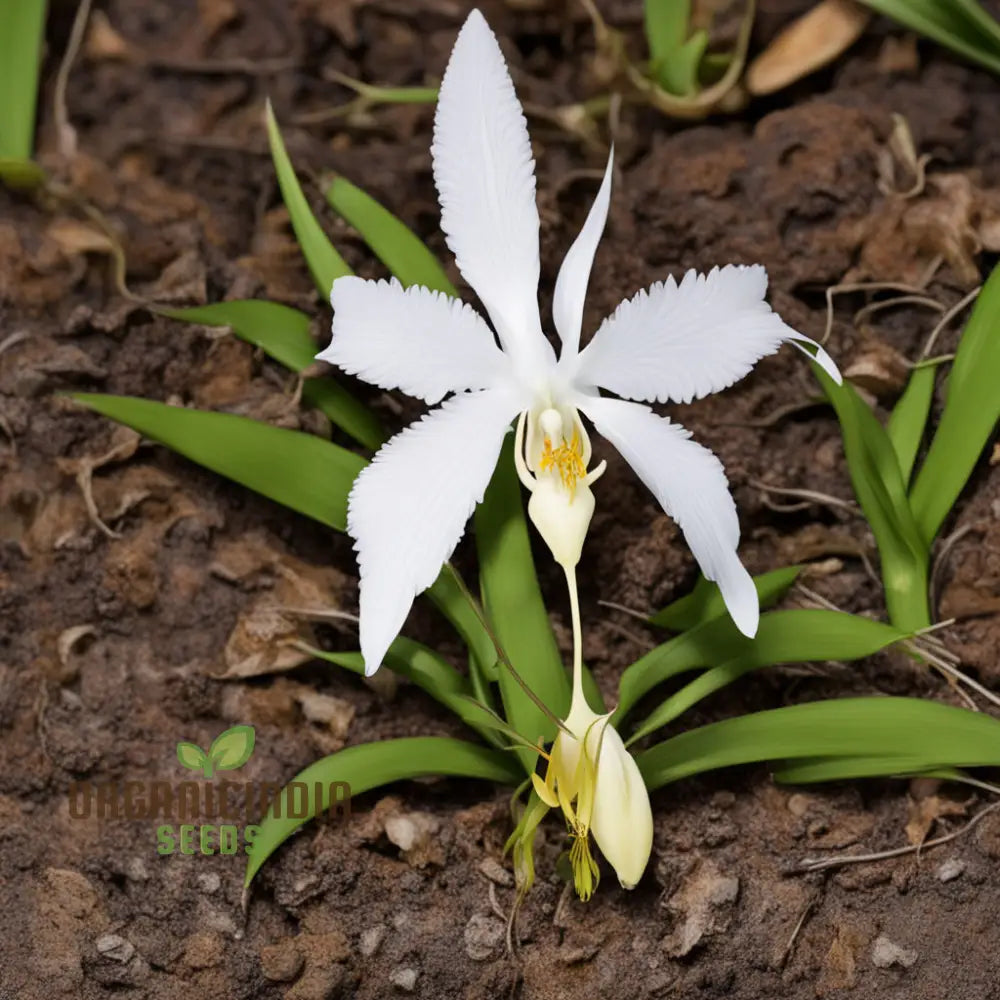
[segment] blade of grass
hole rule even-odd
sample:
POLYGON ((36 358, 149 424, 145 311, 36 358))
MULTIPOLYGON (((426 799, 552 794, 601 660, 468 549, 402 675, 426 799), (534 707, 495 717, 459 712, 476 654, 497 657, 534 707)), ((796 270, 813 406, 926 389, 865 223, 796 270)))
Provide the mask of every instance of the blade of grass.
POLYGON ((19 165, 25 165, 33 158, 35 117, 44 34, 46 7, 44 0, 6 0, 0 6, 0 161, 10 161, 10 171, 15 174, 19 165))
MULTIPOLYGON (((650 617, 648 623, 678 632, 685 631, 728 613, 718 585, 700 575, 691 593, 673 602, 650 617)), ((804 567, 800 564, 771 571, 754 577, 754 582, 762 609, 769 607, 778 601, 793 584, 804 567)))
POLYGON ((948 380, 946 403, 927 455, 916 477, 910 496, 911 505, 923 539, 929 546, 965 485, 1000 417, 1000 265, 994 269, 980 294, 960 341, 948 380))
POLYGON ((735 657, 706 671, 669 697, 640 724, 630 738, 631 743, 667 725, 695 704, 748 672, 781 663, 796 662, 821 662, 827 660, 855 660, 871 655, 910 636, 890 626, 855 615, 825 610, 803 609, 773 612, 762 616, 757 634, 753 639, 743 637, 742 649, 735 657))
POLYGON ((890 618, 895 626, 906 631, 916 631, 931 624, 927 589, 928 549, 911 511, 898 461, 891 441, 871 410, 848 381, 839 387, 814 363, 814 371, 838 416, 849 470, 855 493, 875 536, 881 559, 883 581, 890 618))
POLYGON ((74 392, 70 397, 93 410, 130 427, 186 457, 281 504, 343 532, 346 526, 346 500, 354 479, 366 463, 363 457, 313 435, 287 430, 231 414, 187 409, 138 398, 74 392))
MULTIPOLYGON (((310 333, 310 318, 303 312, 280 304, 261 300, 234 300, 193 308, 157 308, 159 314, 182 321, 217 327, 228 327, 239 338, 261 349, 269 356, 294 372, 301 372, 313 363, 318 349, 310 333)), ((303 386, 303 398, 322 412, 334 423, 366 448, 376 451, 387 438, 380 423, 372 412, 331 377, 306 379, 303 386)))
POLYGON ((317 761, 298 774, 286 788, 259 825, 248 861, 244 883, 248 887, 263 864, 284 841, 308 820, 330 808, 332 783, 349 784, 351 797, 396 781, 434 775, 464 777, 515 785, 522 780, 521 770, 512 755, 455 739, 438 737, 396 739, 350 747, 317 761), (305 786, 306 808, 290 808, 291 784, 305 786))
POLYGON ((266 121, 270 148, 279 185, 299 245, 303 253, 317 289, 325 301, 329 300, 334 280, 339 277, 353 273, 327 237, 310 209, 286 150, 270 101, 266 104, 266 121))
MULTIPOLYGON (((542 703, 559 719, 566 718, 570 699, 570 685, 539 589, 513 456, 513 435, 508 435, 492 480, 475 515, 476 540, 480 569, 480 580, 485 610, 499 643, 513 667, 542 703)), ((498 678, 505 716, 512 727, 530 742, 550 742, 555 737, 556 725, 524 691, 507 667, 501 663, 498 678)), ((528 774, 534 771, 536 755, 522 748, 517 752, 528 774)))
POLYGON ((920 699, 880 697, 823 701, 755 713, 718 722, 678 735, 637 756, 638 766, 651 790, 688 776, 728 766, 765 761, 792 761, 819 757, 856 758, 885 757, 887 775, 905 771, 1000 765, 1000 722, 991 716, 920 699))
MULTIPOLYGON (((493 727, 482 726, 480 718, 468 710, 468 700, 473 697, 473 690, 469 681, 430 648, 400 635, 391 645, 385 656, 384 665, 395 673, 408 679, 461 718, 481 736, 498 747, 503 746, 493 727)), ((339 666, 364 677, 364 665, 360 652, 325 651, 304 644, 300 647, 316 657, 339 666)))
POLYGON ((458 294, 437 259, 411 229, 364 191, 344 178, 337 175, 325 186, 324 195, 329 205, 360 233, 370 248, 388 269, 404 286, 419 285, 454 297, 458 294))
POLYGON ((876 11, 937 42, 970 60, 1000 74, 1000 44, 987 29, 979 13, 970 13, 971 3, 963 3, 956 0, 861 0, 876 11))
POLYGON ((915 368, 903 393, 892 410, 887 427, 887 433, 897 457, 904 486, 908 484, 924 434, 934 393, 936 369, 933 365, 915 368))

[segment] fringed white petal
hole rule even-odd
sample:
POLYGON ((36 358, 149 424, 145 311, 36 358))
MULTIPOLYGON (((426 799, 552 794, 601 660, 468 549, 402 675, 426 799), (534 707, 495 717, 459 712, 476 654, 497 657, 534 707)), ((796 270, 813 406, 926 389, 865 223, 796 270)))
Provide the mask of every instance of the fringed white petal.
POLYGON ((333 316, 331 344, 317 357, 384 389, 397 389, 434 404, 449 392, 487 388, 498 383, 510 370, 510 364, 497 345, 490 327, 471 307, 441 293, 415 286, 406 289, 396 280, 371 281, 347 275, 334 282, 331 298, 333 316))
POLYGON ((476 504, 480 502, 493 472, 506 430, 525 402, 512 391, 505 388, 455 396, 390 440, 356 479, 348 501, 348 531, 355 540, 360 572, 360 643, 367 674, 374 673, 404 623, 415 596, 431 584, 454 549, 476 504))
POLYGON ((739 526, 736 510, 722 465, 713 453, 690 439, 690 433, 679 425, 657 415, 648 406, 609 398, 581 397, 578 404, 601 434, 613 444, 659 501, 665 512, 677 522, 705 576, 718 584, 730 614, 740 631, 751 637, 756 634, 759 616, 759 603, 753 580, 738 558, 739 526))
POLYGON ((610 200, 614 153, 612 146, 601 186, 580 232, 564 258, 556 283, 553 304, 553 315, 555 326, 562 343, 562 358, 570 359, 578 352, 586 292, 595 254, 606 222, 610 200))
POLYGON ((812 345, 818 352, 816 359, 838 383, 841 377, 830 357, 814 342, 786 325, 764 299, 768 280, 764 267, 727 265, 703 275, 688 270, 679 285, 672 277, 623 302, 602 325, 579 358, 575 376, 578 385, 596 385, 632 400, 688 402, 728 387, 746 375, 760 358, 776 352, 784 341, 812 345))
POLYGON ((441 85, 435 119, 432 151, 434 176, 442 209, 442 228, 462 274, 483 301, 505 349, 522 367, 553 359, 552 349, 541 332, 537 301, 539 273, 539 220, 535 199, 534 164, 525 119, 496 38, 480 12, 473 9, 460 32, 441 85))

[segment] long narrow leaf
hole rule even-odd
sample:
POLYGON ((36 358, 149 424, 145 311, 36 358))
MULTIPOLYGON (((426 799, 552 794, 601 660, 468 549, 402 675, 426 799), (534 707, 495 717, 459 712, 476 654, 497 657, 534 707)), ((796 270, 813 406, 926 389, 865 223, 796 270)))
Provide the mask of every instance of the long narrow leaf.
MULTIPOLYGON (((483 727, 481 717, 468 710, 469 700, 474 694, 471 683, 434 651, 415 641, 399 636, 391 644, 386 654, 383 665, 395 673, 408 679, 421 688, 471 726, 481 736, 498 747, 504 745, 497 737, 493 727, 483 727)), ((309 652, 316 657, 339 666, 359 675, 364 676, 364 663, 360 652, 327 651, 309 647, 309 652)))
MULTIPOLYGON (((651 624, 679 632, 688 630, 728 613, 718 585, 701 575, 691 592, 660 610, 648 619, 651 624)), ((762 610, 771 606, 779 600, 793 584, 804 567, 799 564, 770 571, 753 578, 762 610)))
POLYGON ((690 0, 644 0, 644 24, 646 39, 653 62, 659 62, 669 57, 673 51, 682 46, 687 37, 690 18, 690 0))
POLYGON ((876 538, 882 563, 882 573, 890 619, 898 628, 913 631, 930 625, 927 591, 928 550, 911 511, 898 461, 891 441, 871 410, 848 381, 839 387, 815 364, 814 371, 836 411, 840 423, 848 466, 855 493, 876 538))
MULTIPOLYGON (((570 686, 539 589, 513 457, 513 438, 508 435, 491 483, 475 516, 476 536, 482 592, 487 615, 511 664, 541 702, 558 718, 565 718, 570 701, 570 686)), ((501 665, 498 678, 507 720, 528 742, 551 741, 556 734, 555 724, 526 693, 508 669, 501 665)), ((522 748, 518 755, 529 774, 534 770, 535 756, 522 748)))
POLYGON ((292 834, 309 819, 331 807, 331 784, 348 783, 352 797, 396 781, 434 775, 474 778, 506 784, 518 784, 522 779, 521 769, 512 755, 451 738, 427 737, 398 739, 350 747, 317 761, 298 774, 280 796, 277 810, 273 805, 259 826, 248 862, 244 884, 248 886, 265 861, 292 834), (292 795, 291 786, 300 785, 306 808, 289 808, 292 795))
POLYGON ((980 294, 961 339, 949 377, 946 404, 926 458, 917 475, 911 494, 911 505, 924 541, 929 544, 933 540, 968 479, 1000 417, 1000 272, 999 265, 993 271, 980 294))
POLYGON ((33 153, 36 107, 44 32, 46 5, 45 0, 5 0, 0 6, 0 177, 20 185, 32 177, 38 178, 37 169, 30 163, 33 153))
POLYGON ((270 147, 280 189, 296 235, 317 289, 323 299, 328 301, 335 278, 353 273, 325 234, 312 212, 299 183, 285 147, 272 107, 268 100, 266 108, 266 121, 270 147))
POLYGON ((957 0, 862 0, 875 10, 932 39, 970 60, 1000 74, 1000 43, 984 31, 980 18, 969 14, 967 9, 968 5, 957 0))
POLYGON ((339 175, 331 180, 325 190, 325 197, 329 205, 360 233, 370 248, 395 277, 405 286, 419 285, 453 296, 458 294, 437 259, 411 229, 364 191, 339 175))
POLYGON ((891 776, 904 776, 926 772, 926 757, 922 755, 897 755, 887 756, 883 754, 872 756, 855 756, 806 758, 793 764, 777 768, 773 773, 774 781, 785 784, 802 784, 849 780, 868 777, 891 776))
POLYGON ((727 766, 765 761, 791 761, 821 757, 886 758, 886 775, 948 767, 1000 766, 1000 722, 990 716, 921 699, 887 698, 856 698, 817 702, 750 714, 704 726, 665 741, 636 757, 648 788, 654 789, 688 776, 727 766))
POLYGON ((903 393, 892 410, 887 427, 887 433, 897 458, 904 485, 908 484, 925 431, 934 392, 936 370, 932 365, 914 369, 903 393))
POLYGON ((854 660, 871 655, 909 636, 891 626, 855 615, 825 610, 802 609, 775 612, 762 616, 757 634, 752 640, 742 636, 741 650, 735 657, 706 671, 663 702, 637 729, 630 739, 635 741, 668 724, 699 701, 751 671, 780 663, 795 662, 821 662, 827 660, 854 660))
MULTIPOLYGON (((229 327, 235 335, 257 347, 292 371, 301 372, 313 363, 318 349, 310 333, 310 318, 303 312, 280 304, 261 300, 233 300, 199 307, 178 309, 157 309, 160 314, 183 321, 217 327, 229 327)), ((306 380, 303 389, 303 397, 307 402, 321 410, 331 421, 368 449, 376 450, 387 438, 380 423, 371 411, 332 378, 314 378, 306 380)))
POLYGON ((366 463, 359 455, 313 435, 278 428, 261 422, 229 414, 188 409, 137 398, 75 392, 71 398, 167 446, 178 453, 292 509, 339 530, 345 530, 347 496, 354 479, 366 463))

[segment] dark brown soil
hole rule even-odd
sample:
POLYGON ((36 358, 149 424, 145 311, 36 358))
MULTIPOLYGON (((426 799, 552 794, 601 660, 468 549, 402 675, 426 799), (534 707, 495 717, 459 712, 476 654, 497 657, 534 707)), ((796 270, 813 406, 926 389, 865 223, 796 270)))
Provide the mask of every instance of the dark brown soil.
MULTIPOLYGON (((141 445, 57 395, 81 387, 194 403, 318 430, 315 416, 297 411, 288 377, 235 339, 155 317, 116 293, 106 257, 67 207, 39 206, 0 190, 0 470, 0 997, 295 998, 420 996, 424 997, 809 998, 842 992, 861 998, 977 1000, 1000 996, 1000 813, 942 848, 808 876, 789 873, 802 858, 830 851, 877 851, 958 828, 985 803, 960 790, 927 799, 898 781, 804 791, 775 786, 763 767, 684 783, 655 795, 656 843, 647 877, 629 894, 607 877, 587 906, 566 895, 554 867, 564 839, 555 820, 545 825, 537 863, 540 879, 520 913, 518 957, 505 953, 502 918, 514 898, 501 848, 510 828, 505 790, 452 780, 409 784, 357 799, 350 821, 311 824, 267 865, 241 909, 243 856, 159 856, 153 822, 71 818, 70 783, 177 780, 176 742, 207 744, 227 725, 253 723, 258 746, 244 777, 279 782, 338 746, 403 735, 463 733, 459 724, 413 687, 386 692, 316 664, 245 682, 218 682, 230 636, 260 604, 310 593, 349 611, 357 598, 351 544, 156 447, 141 445), (110 535, 89 516, 77 473, 119 444, 122 451, 93 474, 93 499, 110 535), (384 832, 394 818, 430 835, 404 856, 384 832)), ((76 158, 58 155, 52 108, 56 69, 69 35, 74 5, 53 3, 40 126, 42 158, 109 219, 126 247, 129 287, 154 299, 188 304, 257 295, 308 308, 326 325, 280 208, 260 121, 264 97, 271 94, 295 162, 305 171, 337 170, 359 182, 442 251, 429 159, 430 108, 389 108, 351 122, 297 125, 299 117, 349 98, 328 72, 402 85, 438 78, 468 4, 451 0, 106 2, 69 81, 67 109, 79 138, 76 158)), ((590 288, 587 329, 638 288, 688 267, 760 260, 769 267, 773 304, 794 327, 822 336, 825 288, 841 281, 918 281, 940 259, 926 294, 951 306, 993 263, 968 238, 1000 191, 1000 104, 996 79, 878 22, 845 60, 737 117, 684 126, 649 111, 625 109, 617 139, 621 175, 590 288), (926 190, 906 201, 881 190, 893 113, 906 116, 919 151, 933 155, 926 190)), ((754 572, 810 559, 810 586, 845 610, 883 615, 872 537, 859 517, 818 503, 787 513, 755 483, 852 497, 835 418, 820 405, 802 357, 786 349, 733 390, 676 412, 725 462, 742 515, 745 560, 754 572)), ((680 536, 620 459, 605 449, 609 464, 582 567, 587 659, 610 694, 620 670, 660 638, 600 600, 647 611, 687 591, 696 575, 680 536)), ((939 578, 939 616, 959 619, 944 636, 980 680, 1000 681, 1000 475, 984 458, 945 533, 965 528, 939 578)), ((526 102, 549 108, 596 94, 589 23, 577 5, 484 2, 526 102)), ((872 691, 954 698, 939 681, 888 654, 856 665, 757 673, 701 708, 687 724, 794 700, 872 691)), ((603 157, 544 121, 532 120, 542 213, 543 297, 590 201, 603 157)), ((865 295, 839 297, 828 348, 845 369, 887 345, 915 358, 937 315, 912 305, 851 321, 865 295)), ((407 631, 460 660, 461 649, 427 606, 419 602, 407 631)), ((805 4, 770 0, 758 18, 756 48, 805 4)), ((544 587, 563 646, 569 639, 561 580, 542 559, 544 587)), ((639 0, 600 4, 640 52, 639 0)), ((329 229, 361 274, 381 274, 352 233, 334 221, 329 229)), ((357 386, 395 428, 418 410, 357 386)), ((323 640, 350 649, 348 628, 322 631, 323 640)), ((899 390, 883 377, 881 402, 899 390)))

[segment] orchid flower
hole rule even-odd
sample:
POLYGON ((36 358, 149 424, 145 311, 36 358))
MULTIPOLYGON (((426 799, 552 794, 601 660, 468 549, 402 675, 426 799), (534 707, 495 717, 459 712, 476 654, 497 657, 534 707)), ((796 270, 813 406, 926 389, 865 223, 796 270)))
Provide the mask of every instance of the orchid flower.
POLYGON ((658 283, 621 304, 580 351, 584 297, 610 199, 613 157, 582 230, 564 259, 555 287, 552 317, 562 345, 558 358, 542 330, 537 298, 540 267, 534 165, 524 116, 496 39, 479 10, 471 12, 458 36, 439 92, 431 151, 444 232, 459 269, 488 312, 493 329, 470 306, 425 288, 347 276, 332 285, 332 341, 318 357, 385 389, 396 388, 432 404, 450 398, 389 441, 356 480, 349 498, 348 531, 355 539, 360 571, 360 642, 367 673, 374 673, 404 622, 415 596, 431 584, 457 544, 476 504, 481 501, 512 421, 518 419, 518 470, 532 492, 529 513, 559 562, 575 566, 595 501, 590 488, 603 466, 590 470, 591 444, 581 413, 616 447, 681 529, 706 578, 717 582, 736 626, 750 637, 756 632, 760 608, 753 581, 738 558, 739 523, 722 464, 681 426, 653 412, 645 402, 687 402, 730 386, 784 342, 813 347, 816 361, 839 382, 838 370, 821 346, 785 325, 764 300, 767 281, 763 266, 729 266, 658 283))

